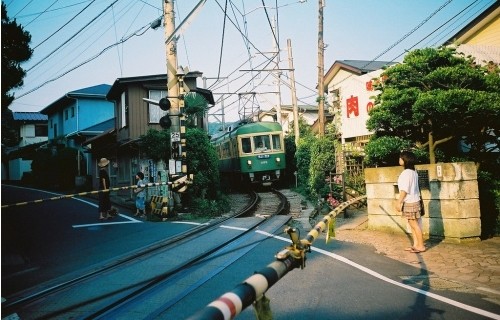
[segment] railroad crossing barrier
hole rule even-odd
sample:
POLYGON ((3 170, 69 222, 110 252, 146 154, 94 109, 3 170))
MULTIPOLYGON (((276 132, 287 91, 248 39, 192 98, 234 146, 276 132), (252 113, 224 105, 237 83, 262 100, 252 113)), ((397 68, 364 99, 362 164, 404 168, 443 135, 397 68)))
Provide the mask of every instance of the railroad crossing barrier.
POLYGON ((305 239, 299 240, 298 231, 294 228, 288 227, 284 230, 290 236, 292 243, 283 250, 276 254, 276 260, 254 274, 238 285, 231 291, 224 294, 187 319, 191 320, 222 319, 227 320, 232 319, 251 304, 255 304, 256 318, 260 320, 272 319, 272 315, 270 311, 269 299, 263 294, 290 271, 296 268, 305 268, 306 252, 311 252, 310 248, 315 239, 328 227, 326 241, 328 242, 331 237, 334 237, 334 219, 345 209, 351 205, 367 198, 365 194, 342 203, 323 218, 308 234, 305 239))
MULTIPOLYGON (((102 190, 98 190, 86 192, 56 196, 54 197, 29 201, 22 202, 11 204, 2 205, 1 208, 5 208, 22 206, 32 204, 42 203, 42 202, 59 200, 71 198, 79 196, 83 196, 109 192, 114 191, 133 189, 137 187, 137 185, 130 185, 132 186, 127 186, 111 188, 102 190)), ((193 175, 185 176, 178 176, 174 177, 178 180, 173 181, 156 183, 148 183, 140 186, 144 188, 148 188, 158 186, 162 186, 166 185, 170 186, 173 191, 178 192, 184 192, 186 189, 188 184, 191 184, 192 182, 193 175)))

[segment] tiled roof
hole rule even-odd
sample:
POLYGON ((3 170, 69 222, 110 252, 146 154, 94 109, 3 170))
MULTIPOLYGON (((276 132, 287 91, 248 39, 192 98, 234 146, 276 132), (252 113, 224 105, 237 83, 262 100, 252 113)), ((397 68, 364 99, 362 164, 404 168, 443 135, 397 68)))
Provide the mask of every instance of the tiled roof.
POLYGON ((48 116, 40 113, 38 112, 13 112, 13 119, 16 121, 48 121, 48 116))
POLYGON ((395 62, 383 61, 378 61, 356 60, 338 60, 338 62, 348 65, 359 70, 363 73, 367 73, 373 71, 378 70, 384 67, 385 66, 387 66, 395 64, 395 62))
POLYGON ((495 63, 500 63, 500 47, 494 46, 478 45, 462 44, 457 47, 457 51, 462 53, 466 56, 471 56, 475 58, 476 63, 484 65, 491 61, 495 63))

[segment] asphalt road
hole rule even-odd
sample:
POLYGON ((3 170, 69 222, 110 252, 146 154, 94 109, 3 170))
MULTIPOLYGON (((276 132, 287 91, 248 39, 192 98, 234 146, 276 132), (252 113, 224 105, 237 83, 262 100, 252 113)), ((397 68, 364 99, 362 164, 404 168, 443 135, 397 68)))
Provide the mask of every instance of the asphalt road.
MULTIPOLYGON (((487 301, 477 294, 444 290, 426 290, 425 281, 415 284, 407 283, 406 279, 417 278, 424 275, 422 269, 404 264, 377 254, 367 246, 333 240, 327 244, 319 240, 314 243, 313 251, 307 254, 306 268, 296 269, 289 273, 266 293, 274 319, 486 319, 491 318, 500 319, 498 305, 487 301)), ((2 209, 2 296, 36 285, 58 276, 90 267, 190 228, 190 224, 182 224, 146 222, 130 217, 130 213, 122 211, 123 215, 105 223, 99 221, 95 202, 89 200, 65 199, 2 209)), ((243 257, 235 261, 217 261, 224 267, 222 272, 209 278, 204 285, 158 316, 158 319, 184 319, 191 315, 273 261, 275 253, 287 246, 288 237, 282 234, 272 237, 256 232, 250 242, 241 244, 242 251, 252 244, 252 249, 243 257)), ((2 185, 2 204, 53 197, 55 195, 33 190, 9 187, 2 185)), ((255 319, 254 310, 250 307, 243 311, 237 319, 255 319)))
MULTIPOLYGON (((131 212, 120 208, 120 215, 104 222, 99 221, 96 200, 87 199, 64 199, 2 209, 1 237, 2 259, 2 295, 4 296, 78 270, 86 269, 132 251, 146 246, 193 227, 188 224, 154 223, 133 217, 131 212)), ((2 205, 39 199, 45 199, 57 196, 58 194, 2 185, 2 205)))

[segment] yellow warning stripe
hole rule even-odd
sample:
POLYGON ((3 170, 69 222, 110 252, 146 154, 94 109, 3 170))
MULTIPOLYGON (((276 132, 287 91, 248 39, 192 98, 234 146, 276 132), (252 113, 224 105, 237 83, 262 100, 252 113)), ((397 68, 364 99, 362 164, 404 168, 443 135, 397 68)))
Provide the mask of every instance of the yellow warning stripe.
MULTIPOLYGON (((82 196, 107 192, 122 190, 132 189, 137 187, 137 185, 131 185, 133 186, 128 186, 112 188, 108 189, 91 191, 87 192, 83 192, 74 194, 62 195, 54 197, 43 199, 37 199, 37 200, 21 202, 13 204, 2 205, 1 208, 5 208, 17 206, 21 206, 30 204, 41 203, 41 202, 59 200, 63 199, 72 198, 76 196, 82 196)), ((141 186, 146 188, 157 186, 168 185, 172 185, 172 182, 164 182, 160 183, 149 183, 141 186)))

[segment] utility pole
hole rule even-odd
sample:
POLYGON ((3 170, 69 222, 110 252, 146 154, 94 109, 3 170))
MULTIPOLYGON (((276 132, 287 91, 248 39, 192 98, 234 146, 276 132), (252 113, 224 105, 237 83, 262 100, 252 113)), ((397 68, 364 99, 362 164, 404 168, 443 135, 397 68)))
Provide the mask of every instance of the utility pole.
MULTIPOLYGON (((179 116, 178 118, 179 110, 179 89, 177 75, 178 64, 177 59, 177 51, 176 42, 175 38, 166 43, 167 80, 167 87, 168 91, 167 96, 172 97, 171 101, 170 114, 174 116, 171 119, 171 132, 179 132, 179 116)), ((167 39, 175 32, 175 27, 174 0, 166 0, 164 3, 164 21, 165 39, 167 39)))
POLYGON ((318 108, 319 136, 322 137, 324 136, 325 128, 324 105, 324 52, 323 29, 323 14, 324 0, 319 0, 319 12, 318 35, 318 97, 319 103, 318 108))
POLYGON ((288 55, 290 72, 291 89, 292 97, 292 101, 294 120, 294 129, 295 141, 295 145, 298 146, 299 140, 299 135, 300 133, 299 128, 298 109, 296 93, 295 82, 294 72, 293 59, 292 54, 291 39, 288 39, 287 42, 288 55))
POLYGON ((276 69, 278 70, 276 75, 277 83, 277 88, 276 86, 277 94, 276 108, 277 116, 277 122, 281 124, 282 122, 281 101, 281 73, 279 65, 280 61, 280 52, 277 36, 278 38, 278 35, 276 25, 276 20, 277 19, 273 18, 273 23, 274 37, 273 45, 274 43, 274 50, 276 53, 276 69))

